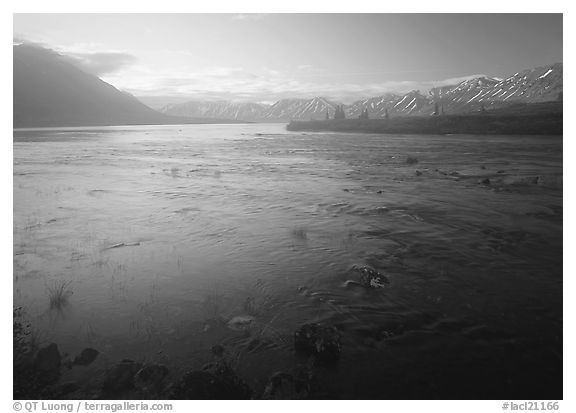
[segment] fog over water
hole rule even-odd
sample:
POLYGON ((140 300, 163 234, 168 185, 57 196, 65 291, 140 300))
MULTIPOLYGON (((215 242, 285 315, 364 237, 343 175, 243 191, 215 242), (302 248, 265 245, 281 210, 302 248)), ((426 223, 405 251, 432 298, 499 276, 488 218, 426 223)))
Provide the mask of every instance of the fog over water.
POLYGON ((66 371, 64 378, 87 382, 121 358, 162 362, 177 376, 210 360, 210 347, 220 344, 236 356, 238 372, 253 388, 262 389, 271 373, 305 362, 293 353, 293 332, 306 322, 320 322, 336 326, 342 333, 342 356, 337 368, 320 369, 321 396, 336 398, 431 398, 562 399, 562 138, 542 136, 447 136, 291 133, 282 125, 235 125, 139 126, 14 131, 14 304, 23 306, 41 342, 57 342, 62 352, 73 354, 88 346, 102 351, 92 366, 66 371), (346 282, 354 279, 353 265, 369 265, 387 276, 390 282, 383 289, 365 289, 346 282), (50 290, 65 282, 70 294, 61 306, 50 305, 50 290), (228 323, 236 316, 250 316, 248 327, 228 323))

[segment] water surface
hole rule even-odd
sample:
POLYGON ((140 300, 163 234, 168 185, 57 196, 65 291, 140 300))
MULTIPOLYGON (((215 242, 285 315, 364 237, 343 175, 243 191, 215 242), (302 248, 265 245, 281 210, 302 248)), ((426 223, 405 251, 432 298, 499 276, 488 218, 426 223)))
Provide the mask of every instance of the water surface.
POLYGON ((334 325, 343 333, 343 354, 337 367, 316 369, 322 387, 317 397, 344 398, 431 398, 562 399, 562 141, 560 137, 378 135, 286 132, 283 125, 191 125, 88 128, 14 131, 14 304, 23 306, 42 342, 56 342, 63 352, 75 354, 88 345, 103 352, 91 367, 67 371, 67 378, 87 383, 121 358, 160 362, 170 367, 173 378, 210 360, 210 347, 219 343, 236 356, 238 372, 256 389, 262 389, 271 373, 306 362, 292 352, 292 333, 304 323, 319 322, 334 325), (390 283, 385 289, 369 290, 348 285, 352 265, 370 265, 388 276, 390 283), (50 306, 49 288, 67 281, 73 294, 59 307, 50 306), (248 330, 231 329, 225 322, 242 314, 256 319, 248 330))

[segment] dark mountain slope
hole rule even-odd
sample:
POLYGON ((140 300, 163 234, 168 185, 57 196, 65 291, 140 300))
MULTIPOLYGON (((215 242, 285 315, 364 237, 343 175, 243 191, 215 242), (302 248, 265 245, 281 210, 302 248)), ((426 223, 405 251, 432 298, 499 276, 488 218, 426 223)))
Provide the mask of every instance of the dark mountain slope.
POLYGON ((13 63, 14 67, 13 88, 13 115, 14 127, 90 126, 144 124, 212 123, 229 121, 219 119, 188 119, 174 117, 159 113, 146 106, 129 94, 122 92, 98 78, 81 70, 54 51, 31 45, 22 44, 13 47, 13 63))

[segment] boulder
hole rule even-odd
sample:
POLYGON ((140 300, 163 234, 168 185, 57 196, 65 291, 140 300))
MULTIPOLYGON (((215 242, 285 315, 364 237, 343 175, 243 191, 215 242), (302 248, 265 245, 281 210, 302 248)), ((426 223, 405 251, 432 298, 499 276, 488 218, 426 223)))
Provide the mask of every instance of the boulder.
POLYGON ((298 370, 293 373, 279 372, 273 374, 270 378, 265 388, 262 398, 270 400, 291 400, 306 399, 310 397, 312 378, 310 371, 298 370))
POLYGON ((390 283, 387 277, 375 270, 375 269, 365 265, 360 266, 355 266, 352 268, 352 272, 358 274, 358 283, 362 286, 368 288, 381 288, 385 287, 385 285, 390 283))
POLYGON ((144 366, 135 374, 134 381, 135 385, 139 388, 145 390, 149 390, 160 391, 163 386, 164 379, 165 379, 169 372, 169 370, 166 366, 158 364, 149 364, 144 366))
POLYGON ((232 318, 227 324, 228 328, 238 331, 242 331, 247 330, 252 326, 255 321, 254 317, 247 315, 241 315, 232 318))
POLYGON ((106 377, 102 388, 104 392, 111 393, 121 393, 130 390, 134 387, 134 378, 136 374, 142 367, 142 365, 132 360, 122 360, 106 373, 106 377))
POLYGON ((325 326, 315 323, 310 323, 302 326, 294 335, 294 346, 296 353, 314 357, 317 362, 328 364, 338 361, 341 351, 341 341, 339 332, 334 326, 325 326))
POLYGON ((173 386, 171 394, 171 399, 200 400, 231 400, 250 399, 252 395, 252 391, 248 385, 225 363, 216 363, 205 366, 202 370, 190 371, 184 374, 182 378, 173 386))
POLYGON ((68 382, 60 383, 46 390, 44 397, 50 399, 66 399, 69 397, 64 397, 79 390, 81 388, 76 382, 70 381, 68 382))
POLYGON ((90 364, 96 359, 99 354, 100 353, 96 350, 92 348, 86 348, 82 350, 80 354, 76 356, 72 362, 73 365, 77 365, 86 366, 90 364))
POLYGON ((212 354, 217 357, 223 357, 225 350, 223 346, 219 345, 213 345, 211 349, 212 354))
POLYGON ((58 349, 58 346, 54 343, 52 343, 40 349, 36 355, 34 362, 34 366, 38 372, 51 375, 59 375, 61 364, 62 358, 58 349))

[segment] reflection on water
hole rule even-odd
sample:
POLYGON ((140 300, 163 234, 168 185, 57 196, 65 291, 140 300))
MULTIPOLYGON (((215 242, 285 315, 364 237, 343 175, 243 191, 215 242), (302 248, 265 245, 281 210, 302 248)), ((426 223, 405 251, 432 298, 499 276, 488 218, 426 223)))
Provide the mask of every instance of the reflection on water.
POLYGON ((342 357, 337 367, 317 371, 322 386, 317 397, 356 398, 433 398, 562 399, 562 141, 554 137, 446 136, 398 136, 286 133, 282 125, 194 125, 30 131, 14 131, 14 302, 25 307, 40 340, 58 343, 62 350, 74 355, 87 346, 101 350, 101 357, 90 367, 66 373, 79 382, 123 358, 162 362, 177 376, 210 360, 210 347, 219 344, 236 356, 238 372, 255 388, 262 389, 271 374, 302 362, 293 352, 293 332, 306 322, 320 322, 336 326, 342 334, 342 357), (379 289, 366 289, 349 282, 354 265, 368 265, 385 274, 390 283, 379 289), (51 307, 50 287, 65 284, 69 290, 65 302, 51 307))

